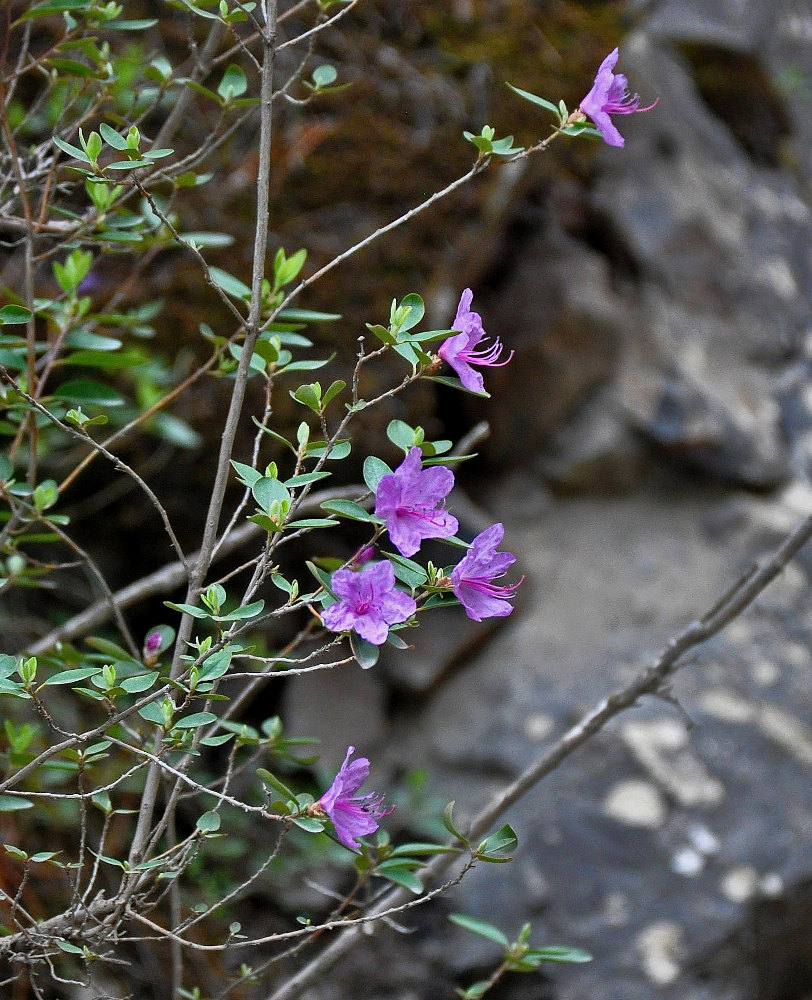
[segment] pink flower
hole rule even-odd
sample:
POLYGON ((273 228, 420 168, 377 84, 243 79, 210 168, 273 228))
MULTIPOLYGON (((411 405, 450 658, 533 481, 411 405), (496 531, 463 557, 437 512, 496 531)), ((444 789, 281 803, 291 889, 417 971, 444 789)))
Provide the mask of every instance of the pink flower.
POLYGON ((455 370, 465 388, 480 395, 485 393, 483 377, 480 373, 473 370, 472 365, 484 367, 504 366, 513 358, 513 350, 504 361, 498 361, 503 351, 503 347, 498 337, 488 346, 484 343, 478 350, 477 347, 486 335, 482 323, 480 315, 470 309, 473 293, 469 287, 462 292, 452 329, 460 332, 444 341, 438 352, 439 356, 455 370))
POLYGON ((355 751, 355 747, 349 746, 344 762, 330 787, 316 803, 332 822, 338 840, 352 850, 359 850, 359 838, 375 832, 379 826, 377 820, 393 811, 393 807, 382 808, 383 796, 372 792, 362 796, 355 794, 368 777, 370 766, 368 758, 360 757, 350 763, 350 758, 355 751))
POLYGON ((423 470, 421 449, 416 446, 411 448, 403 461, 393 473, 384 475, 377 484, 375 514, 384 520, 391 541, 403 556, 410 557, 419 550, 423 538, 443 538, 455 535, 458 528, 458 520, 445 510, 445 498, 454 486, 454 474, 445 466, 433 466, 423 470))
POLYGON ((610 114, 627 114, 648 111, 658 103, 658 99, 648 106, 643 108, 639 107, 639 94, 629 95, 626 75, 614 74, 613 70, 619 58, 619 51, 616 47, 603 61, 598 71, 592 88, 581 102, 580 109, 583 113, 591 118, 606 143, 616 147, 624 147, 625 141, 611 120, 610 114))
POLYGON ((502 523, 496 523, 479 534, 474 539, 469 550, 452 572, 451 577, 453 592, 464 607, 468 617, 476 621, 489 617, 505 617, 512 613, 513 607, 509 602, 523 579, 514 584, 502 586, 492 583, 493 579, 501 577, 516 560, 511 553, 495 551, 504 534, 502 523))
POLYGON ((363 638, 376 645, 380 645, 386 641, 390 625, 406 621, 416 612, 416 603, 410 596, 396 588, 394 570, 388 560, 374 563, 365 563, 358 572, 345 567, 336 571, 332 576, 331 587, 338 600, 323 611, 321 615, 324 625, 332 631, 339 632, 353 629, 363 638))

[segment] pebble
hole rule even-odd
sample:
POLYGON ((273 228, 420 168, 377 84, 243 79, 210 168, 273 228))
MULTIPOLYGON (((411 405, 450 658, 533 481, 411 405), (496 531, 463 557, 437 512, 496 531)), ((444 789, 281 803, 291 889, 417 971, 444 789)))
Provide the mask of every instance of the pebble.
POLYGON ((630 780, 617 783, 611 788, 604 801, 604 812, 610 817, 628 825, 652 829, 660 828, 665 820, 667 812, 663 796, 655 785, 641 780, 630 780))

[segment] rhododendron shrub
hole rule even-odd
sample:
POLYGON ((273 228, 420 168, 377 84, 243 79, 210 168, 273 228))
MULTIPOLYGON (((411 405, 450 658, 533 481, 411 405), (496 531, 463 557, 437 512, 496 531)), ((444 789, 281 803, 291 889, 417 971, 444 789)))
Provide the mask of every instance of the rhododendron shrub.
MULTIPOLYGON (((4 862, 0 982, 31 995, 141 995, 146 968, 168 970, 154 994, 175 1000, 252 987, 263 995, 295 996, 328 967, 330 931, 374 927, 459 879, 476 864, 505 861, 517 843, 509 824, 493 831, 502 807, 461 829, 449 806, 441 818, 448 838, 410 844, 387 831, 392 798, 382 766, 374 791, 362 791, 371 763, 351 746, 330 785, 307 734, 288 734, 280 717, 261 714, 280 680, 301 673, 374 667, 382 647, 407 656, 411 632, 434 607, 451 607, 475 621, 511 615, 520 581, 498 522, 470 539, 453 508, 454 468, 466 456, 399 419, 386 432, 403 457, 393 470, 382 458, 384 442, 358 438, 357 415, 403 395, 424 378, 486 397, 490 368, 511 364, 515 350, 488 335, 468 287, 444 329, 426 329, 423 299, 407 288, 386 317, 371 317, 347 380, 314 348, 313 329, 341 318, 314 308, 309 289, 337 265, 487 170, 546 148, 554 138, 598 130, 612 142, 608 115, 640 110, 608 57, 579 113, 561 119, 545 140, 525 150, 487 125, 467 138, 472 162, 466 172, 317 269, 309 265, 307 247, 283 247, 273 234, 277 160, 274 117, 287 100, 307 114, 344 88, 337 69, 318 60, 321 45, 358 0, 167 3, 166 13, 184 26, 160 52, 158 22, 133 5, 86 0, 8 0, 2 18, 0 192, 6 268, 0 293, 0 396, 2 423, 0 552, 5 621, 22 623, 0 651, 4 733, 0 782, 4 862), (96 532, 83 529, 65 495, 103 465, 150 503, 166 564, 145 577, 88 546, 96 532), (187 221, 220 196, 225 177, 218 151, 232 134, 256 136, 252 271, 234 274, 211 261, 235 234, 191 230, 187 221), (165 354, 173 323, 145 293, 148 269, 177 265, 196 296, 216 296, 219 307, 200 328, 197 366, 165 354), (201 535, 190 547, 154 480, 155 439, 165 448, 197 447, 207 487, 190 486, 184 507, 204 513, 201 535), (274 879, 339 853, 351 872, 337 900, 327 890, 319 913, 297 913, 274 879), (187 424, 172 407, 214 379, 228 382, 228 408, 217 428, 187 424), (279 395, 296 407, 295 431, 273 421, 279 395), (364 482, 353 485, 342 464, 352 452, 363 459, 364 482), (379 363, 376 394, 362 396, 362 371, 379 363), (446 554, 437 566, 425 557, 425 542, 446 554)), ((505 939, 516 972, 586 956, 560 947, 553 954, 505 939)))

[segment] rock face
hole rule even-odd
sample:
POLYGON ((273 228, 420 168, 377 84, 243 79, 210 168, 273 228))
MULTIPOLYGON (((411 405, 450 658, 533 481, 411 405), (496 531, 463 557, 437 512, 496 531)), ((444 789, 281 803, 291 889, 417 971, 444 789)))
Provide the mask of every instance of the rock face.
MULTIPOLYGON (((469 623, 425 625, 415 668, 388 666, 389 713, 371 699, 374 730, 395 772, 407 761, 430 772, 433 792, 472 814, 599 700, 631 679, 681 628, 710 608, 752 559, 765 555, 812 506, 812 255, 810 90, 792 83, 812 70, 812 11, 804 3, 715 0, 630 2, 638 27, 621 45, 621 68, 645 101, 660 96, 654 112, 617 120, 628 142, 623 152, 601 146, 587 193, 553 182, 544 214, 514 205, 515 214, 536 219, 497 252, 475 295, 488 330, 518 352, 513 365, 487 373, 496 415, 486 457, 500 470, 481 489, 491 520, 502 519, 526 577, 517 612, 475 649, 469 623)), ((804 1000, 812 991, 812 554, 804 551, 752 608, 686 664, 673 681, 673 701, 648 699, 580 750, 508 814, 521 846, 510 866, 480 866, 446 905, 491 920, 510 934, 531 919, 533 944, 565 943, 592 951, 593 963, 504 981, 493 995, 514 1000, 804 1000)), ((319 997, 354 995, 361 975, 366 997, 434 997, 454 980, 465 986, 499 961, 483 940, 415 915, 415 936, 386 935, 377 955, 390 956, 398 983, 347 966, 319 997)))
MULTIPOLYGON (((810 67, 809 46, 800 45, 803 17, 793 4, 711 4, 712 15, 692 0, 662 4, 622 45, 620 66, 646 101, 658 94, 660 104, 647 114, 617 120, 628 140, 623 152, 603 146, 596 157, 594 182, 585 199, 579 233, 566 237, 560 228, 573 228, 573 214, 554 210, 544 220, 542 233, 531 232, 495 277, 483 309, 504 341, 519 348, 526 363, 493 381, 505 421, 492 443, 491 458, 520 463, 530 442, 560 453, 560 442, 549 439, 550 428, 568 419, 578 440, 572 484, 558 460, 552 480, 566 487, 586 488, 581 458, 592 431, 606 439, 606 412, 690 467, 751 488, 770 488, 790 478, 792 461, 781 410, 781 378, 807 335, 812 301, 812 218, 801 175, 808 149, 801 138, 812 116, 796 90, 784 100, 777 82, 810 67), (755 148, 741 122, 745 100, 751 116, 750 131, 774 136, 772 161, 755 148), (731 88, 728 63, 732 53, 743 64, 742 86, 731 88), (583 417, 598 384, 604 384, 603 407, 583 417), (747 91, 752 79, 767 91, 758 95, 747 91), (691 51, 698 70, 680 52, 691 51), (798 170, 778 166, 793 159, 798 170)), ((595 464, 593 488, 602 488, 606 462, 595 464)), ((618 463, 622 465, 627 442, 617 434, 618 463)))

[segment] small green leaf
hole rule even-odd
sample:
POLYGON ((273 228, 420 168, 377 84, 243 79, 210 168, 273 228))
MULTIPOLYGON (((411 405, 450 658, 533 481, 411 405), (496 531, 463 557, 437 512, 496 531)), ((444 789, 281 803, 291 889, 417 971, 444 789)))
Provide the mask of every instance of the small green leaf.
POLYGON ((148 690, 154 685, 159 676, 159 672, 154 671, 122 679, 118 684, 125 692, 130 694, 141 693, 148 690))
POLYGON ((225 292, 233 297, 246 301, 250 300, 251 294, 251 289, 241 281, 222 269, 213 266, 209 268, 209 274, 213 282, 225 292))
POLYGON ((8 304, 0 308, 0 326, 5 325, 13 325, 27 323, 32 317, 33 313, 28 308, 13 304, 8 304))
POLYGON ((121 151, 128 149, 128 145, 127 140, 106 123, 102 122, 99 127, 99 132, 106 143, 115 149, 121 151))
POLYGON ((293 823, 300 828, 310 833, 319 833, 323 832, 325 826, 325 822, 315 817, 300 816, 293 819, 293 823))
POLYGON ((422 585, 428 580, 428 575, 422 566, 410 559, 393 553, 389 553, 388 557, 393 567, 396 578, 409 587, 413 589, 422 585))
POLYGON ((558 119, 560 116, 560 112, 558 107, 550 102, 538 96, 507 83, 507 86, 519 96, 535 104, 544 108, 554 114, 558 119))
POLYGON ((216 832, 220 828, 221 820, 219 813, 212 811, 208 811, 198 818, 195 826, 204 834, 216 832))
POLYGON ((400 325, 400 331, 405 332, 411 329, 421 321, 425 313, 425 306, 422 297, 415 293, 410 293, 404 297, 401 303, 401 308, 408 310, 407 318, 400 325))
POLYGON ((74 403, 107 407, 115 407, 124 405, 124 400, 116 391, 104 384, 88 379, 74 379, 63 383, 54 393, 55 398, 74 403))
POLYGON ((285 508, 281 513, 286 513, 290 506, 291 496, 285 486, 276 478, 264 476, 252 485, 252 493, 257 503, 264 512, 270 514, 272 506, 275 503, 285 508))
POLYGON ((387 427, 387 436, 397 447, 401 448, 404 452, 408 452, 410 448, 422 442, 416 440, 418 436, 415 430, 403 421, 395 419, 391 421, 387 427))
POLYGON ((324 64, 317 67, 313 72, 311 78, 313 83, 316 88, 321 88, 329 86, 335 82, 338 75, 335 67, 329 64, 324 64))
POLYGON ((225 102, 229 102, 245 93, 248 87, 247 80, 243 71, 239 66, 231 63, 227 68, 217 88, 217 92, 225 102))
POLYGON ((62 952, 84 956, 84 949, 64 939, 56 939, 56 945, 62 952))
POLYGON ((285 784, 269 771, 264 768, 257 768, 256 772, 264 784, 288 799, 295 799, 295 795, 285 784))
POLYGON ((374 456, 369 456, 364 460, 363 471, 364 480, 369 489, 374 493, 380 481, 384 475, 392 474, 391 468, 384 462, 380 459, 374 456))
POLYGON ((328 446, 326 442, 322 441, 313 441, 309 442, 306 449, 308 458, 320 458, 326 454, 327 460, 341 460, 349 456, 351 452, 351 444, 349 440, 338 440, 333 444, 328 453, 328 446))
POLYGON ((382 877, 396 884, 403 886, 416 895, 422 894, 423 889, 423 884, 419 877, 414 872, 407 868, 403 867, 387 867, 379 866, 377 873, 382 877))
POLYGON ((371 643, 353 631, 349 633, 350 639, 350 644, 353 655, 362 669, 369 669, 377 663, 380 652, 379 646, 371 643))
POLYGON ((581 949, 564 946, 557 946, 553 945, 537 949, 531 949, 522 957, 537 962, 578 963, 584 963, 592 961, 591 954, 581 949))
POLYGON ((22 797, 4 794, 0 796, 0 812, 10 812, 23 810, 34 807, 32 802, 22 797))
POLYGON ((178 604, 167 601, 163 603, 168 607, 181 613, 188 614, 197 619, 204 619, 210 617, 209 611, 187 604, 178 604))
POLYGON ((235 621, 239 620, 248 619, 258 616, 264 608, 265 604, 265 600, 261 599, 248 605, 242 606, 224 615, 219 615, 215 616, 215 620, 221 622, 235 621))
POLYGON ((174 723, 173 728, 178 729, 192 729, 208 725, 217 721, 217 716, 210 712, 198 712, 183 718, 174 723))
POLYGON ((518 846, 518 839, 514 830, 509 824, 505 824, 498 831, 487 838, 479 844, 476 853, 482 860, 495 861, 503 861, 510 860, 509 855, 518 846))
POLYGON ((339 499, 323 501, 320 505, 323 510, 353 520, 364 522, 375 522, 375 517, 364 508, 355 502, 339 499))
POLYGON ((488 922, 460 913, 452 913, 447 917, 451 922, 465 929, 490 940, 496 943, 506 950, 509 948, 510 943, 508 939, 501 930, 488 922))
POLYGON ((100 672, 99 666, 89 666, 62 671, 53 675, 43 682, 42 686, 73 684, 81 680, 84 680, 100 672))

